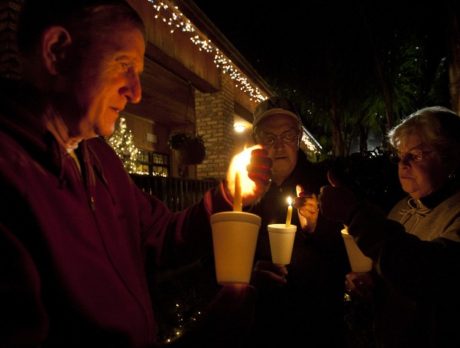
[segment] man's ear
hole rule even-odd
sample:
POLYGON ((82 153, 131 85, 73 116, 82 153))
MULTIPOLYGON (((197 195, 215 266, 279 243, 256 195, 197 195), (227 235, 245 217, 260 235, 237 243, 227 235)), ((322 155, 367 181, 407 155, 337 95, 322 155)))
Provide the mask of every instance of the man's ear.
POLYGON ((69 53, 69 49, 72 41, 70 34, 66 29, 60 26, 52 26, 44 31, 42 38, 42 50, 41 52, 44 63, 49 73, 53 75, 57 75, 60 71, 64 61, 69 53))

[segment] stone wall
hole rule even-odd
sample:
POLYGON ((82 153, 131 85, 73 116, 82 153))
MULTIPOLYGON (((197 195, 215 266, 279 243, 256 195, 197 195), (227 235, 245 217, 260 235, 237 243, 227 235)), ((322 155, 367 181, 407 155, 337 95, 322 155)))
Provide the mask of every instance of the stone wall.
POLYGON ((197 166, 197 179, 207 179, 207 178, 220 179, 224 178, 231 158, 233 154, 234 143, 233 132, 234 104, 233 99, 234 87, 229 75, 221 74, 221 88, 218 92, 212 93, 202 93, 196 90, 195 94, 196 128, 198 134, 202 135, 205 143, 206 151, 206 157, 202 164, 197 166))

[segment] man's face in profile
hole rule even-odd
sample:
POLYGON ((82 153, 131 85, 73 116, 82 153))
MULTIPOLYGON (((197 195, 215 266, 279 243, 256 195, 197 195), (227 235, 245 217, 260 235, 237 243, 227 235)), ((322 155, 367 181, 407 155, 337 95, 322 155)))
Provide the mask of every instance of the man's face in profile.
POLYGON ((81 58, 81 62, 76 62, 77 67, 68 76, 68 87, 66 91, 71 101, 66 107, 66 113, 71 115, 77 113, 74 120, 77 124, 77 130, 85 139, 99 135, 108 136, 113 133, 119 114, 125 107, 127 103, 138 103, 141 98, 140 74, 143 70, 145 46, 144 37, 140 30, 130 25, 117 24, 112 33, 97 33, 84 51, 77 54, 81 58))

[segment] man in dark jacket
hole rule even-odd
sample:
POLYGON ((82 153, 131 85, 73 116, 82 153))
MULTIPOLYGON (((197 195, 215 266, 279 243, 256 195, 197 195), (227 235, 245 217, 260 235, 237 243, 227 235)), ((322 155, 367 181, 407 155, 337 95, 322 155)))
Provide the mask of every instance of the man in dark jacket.
POLYGON ((318 214, 318 196, 320 187, 327 182, 325 168, 322 164, 309 162, 299 147, 302 133, 302 123, 294 106, 285 98, 273 97, 259 104, 254 114, 253 132, 256 143, 263 144, 273 162, 271 186, 260 202, 255 205, 251 211, 263 217, 257 247, 255 268, 253 279, 257 289, 259 298, 256 308, 256 323, 254 339, 251 345, 259 347, 290 347, 304 345, 310 347, 338 347, 343 345, 343 296, 344 278, 348 265, 346 254, 340 232, 341 225, 327 220, 318 214), (291 263, 284 268, 271 263, 270 245, 266 224, 286 222, 287 197, 295 198, 299 190, 302 197, 297 199, 298 213, 294 211, 291 222, 297 226, 291 263))
MULTIPOLYGON (((210 213, 230 209, 231 204, 222 197, 223 185, 217 190, 207 193, 201 202, 181 213, 172 213, 158 200, 142 193, 133 183, 116 154, 100 136, 108 136, 113 132, 116 120, 127 103, 138 103, 141 98, 140 74, 142 70, 145 43, 143 23, 135 11, 122 0, 96 0, 36 1, 25 1, 18 33, 18 43, 24 58, 24 81, 5 81, 1 83, 0 120, 0 346, 65 347, 153 347, 156 342, 156 320, 153 312, 150 283, 157 266, 190 262, 205 252, 211 252, 210 213)), ((246 203, 265 190, 263 175, 258 171, 258 194, 243 197, 246 203)), ((226 290, 222 299, 233 298, 226 290)), ((260 152, 260 162, 267 158, 260 152)))

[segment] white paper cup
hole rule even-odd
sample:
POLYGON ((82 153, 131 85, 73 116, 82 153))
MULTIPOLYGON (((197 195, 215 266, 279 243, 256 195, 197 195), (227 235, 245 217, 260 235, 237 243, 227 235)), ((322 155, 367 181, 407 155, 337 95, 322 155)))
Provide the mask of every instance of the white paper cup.
POLYGON ((261 220, 259 216, 250 213, 234 211, 227 211, 218 213, 211 215, 212 234, 217 282, 220 284, 239 283, 249 284, 252 272, 254 257, 261 220))
POLYGON ((297 229, 297 225, 292 225, 286 226, 286 224, 269 224, 267 227, 269 235, 269 239, 272 259, 273 264, 285 265, 289 264, 291 261, 292 252, 295 238, 295 234, 297 229))
POLYGON ((341 233, 344 240, 345 245, 349 260, 351 268, 353 272, 369 272, 372 268, 372 259, 364 255, 355 242, 352 236, 348 234, 347 229, 342 229, 341 233))

